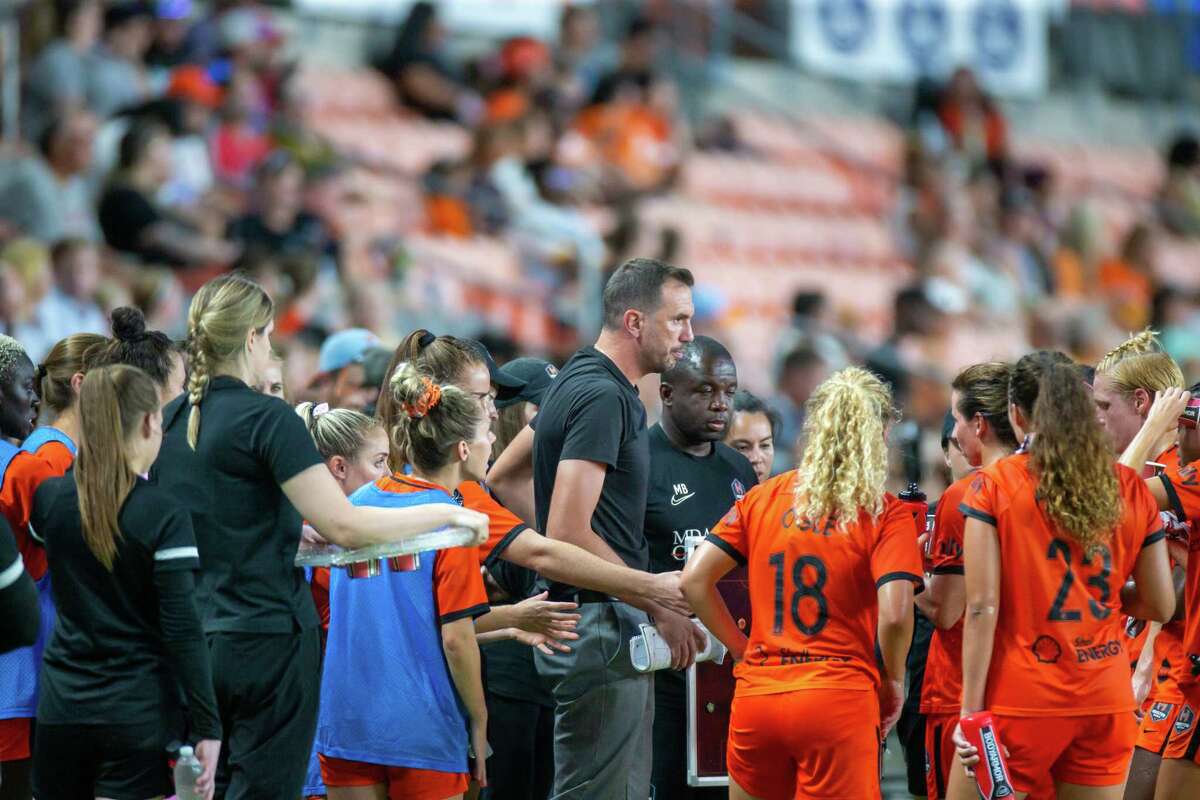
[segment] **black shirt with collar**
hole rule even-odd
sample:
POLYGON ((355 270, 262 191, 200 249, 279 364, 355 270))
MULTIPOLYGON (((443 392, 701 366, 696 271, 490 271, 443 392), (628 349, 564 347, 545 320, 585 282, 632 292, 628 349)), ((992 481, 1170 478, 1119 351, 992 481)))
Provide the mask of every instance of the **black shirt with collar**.
POLYGON ((644 528, 650 554, 650 571, 657 573, 682 569, 685 557, 684 538, 688 535, 703 537, 757 481, 749 461, 740 453, 721 442, 715 442, 708 456, 698 457, 678 449, 669 439, 659 423, 649 430, 650 476, 644 528))
MULTIPOLYGON (((649 564, 649 553, 643 529, 649 472, 649 452, 645 410, 636 388, 608 357, 590 345, 579 350, 564 367, 546 393, 535 421, 536 434, 533 451, 535 497, 537 530, 545 532, 559 463, 563 460, 585 460, 604 464, 607 469, 603 487, 591 520, 591 527, 629 567, 645 571, 649 564)), ((568 587, 551 585, 552 597, 571 593, 568 587)))
POLYGON ((190 406, 186 393, 169 403, 163 413, 164 441, 150 477, 191 513, 202 565, 198 597, 206 632, 289 633, 317 626, 318 619, 303 572, 294 566, 303 519, 281 490, 280 485, 312 466, 324 463, 301 419, 285 401, 254 391, 235 377, 219 376, 212 378, 200 406, 201 418, 199 438, 195 452, 188 446, 187 431, 190 406))
POLYGON ((185 690, 194 738, 221 738, 207 649, 195 601, 194 575, 201 568, 190 518, 171 495, 139 477, 118 513, 119 534, 111 572, 102 565, 85 542, 74 473, 65 476, 44 481, 35 494, 30 526, 46 548, 57 614, 56 626, 44 652, 37 719, 50 724, 158 725, 166 738, 181 733, 176 724, 180 716, 179 689, 185 690))

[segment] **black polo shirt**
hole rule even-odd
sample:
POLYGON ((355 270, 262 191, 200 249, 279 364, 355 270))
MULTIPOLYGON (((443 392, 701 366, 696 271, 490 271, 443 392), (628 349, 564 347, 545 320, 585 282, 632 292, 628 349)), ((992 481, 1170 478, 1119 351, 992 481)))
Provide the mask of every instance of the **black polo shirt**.
POLYGON ((303 572, 293 565, 300 539, 302 520, 279 486, 309 467, 324 463, 301 419, 285 401, 254 391, 238 379, 220 375, 212 379, 201 405, 200 435, 195 452, 187 444, 187 430, 190 407, 186 393, 164 408, 164 438, 151 478, 191 513, 202 567, 197 599, 207 632, 287 633, 316 626, 319 622, 303 572))
POLYGON ((697 457, 675 448, 659 424, 649 430, 650 478, 644 528, 650 554, 650 570, 655 573, 682 569, 685 559, 684 538, 689 535, 703 537, 757 481, 750 463, 743 455, 721 442, 716 442, 708 456, 697 457))
POLYGON ((139 478, 118 513, 119 538, 111 572, 93 555, 84 538, 74 473, 44 481, 36 492, 29 526, 46 548, 57 613, 56 628, 44 651, 38 720, 56 724, 168 724, 179 712, 179 685, 186 690, 196 732, 203 737, 220 736, 220 728, 201 630, 191 594, 192 576, 200 567, 191 519, 169 493, 139 478), (162 629, 167 615, 176 620, 173 630, 162 629), (168 659, 168 650, 174 654, 176 665, 168 659))
MULTIPOLYGON (((546 393, 536 419, 533 459, 537 529, 545 533, 559 461, 582 460, 603 463, 608 470, 591 523, 592 528, 629 567, 645 571, 650 562, 643 526, 649 471, 649 457, 646 412, 635 387, 608 357, 589 345, 576 353, 559 374, 546 393)), ((553 595, 562 596, 562 587, 551 587, 553 595)))

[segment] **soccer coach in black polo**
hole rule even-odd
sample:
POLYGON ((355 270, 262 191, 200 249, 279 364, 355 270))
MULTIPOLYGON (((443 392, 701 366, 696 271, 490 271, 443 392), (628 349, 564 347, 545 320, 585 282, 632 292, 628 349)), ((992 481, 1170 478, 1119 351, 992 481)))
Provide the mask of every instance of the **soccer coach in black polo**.
MULTIPOLYGON (((692 273, 653 259, 635 258, 618 267, 603 292, 604 326, 595 346, 582 347, 569 361, 547 393, 536 417, 533 459, 537 528, 552 538, 570 542, 608 560, 644 571, 649 567, 649 549, 643 530, 649 475, 649 443, 645 410, 634 382, 672 367, 692 337, 692 273)), ((552 583, 551 599, 573 599, 580 603, 579 638, 569 654, 535 655, 536 669, 555 700, 555 800, 620 800, 649 797, 654 699, 653 677, 632 670, 628 642, 649 615, 671 646, 676 668, 689 666, 704 638, 684 616, 650 605, 638 609, 604 595, 552 583)))

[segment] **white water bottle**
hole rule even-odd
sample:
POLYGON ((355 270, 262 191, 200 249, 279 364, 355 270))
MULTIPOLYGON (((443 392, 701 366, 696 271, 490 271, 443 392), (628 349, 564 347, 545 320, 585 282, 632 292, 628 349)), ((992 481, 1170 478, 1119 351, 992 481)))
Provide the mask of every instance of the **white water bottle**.
POLYGON ((174 769, 174 778, 176 797, 180 800, 200 800, 201 796, 196 789, 196 782, 203 772, 203 768, 192 747, 187 745, 180 748, 179 756, 174 769))

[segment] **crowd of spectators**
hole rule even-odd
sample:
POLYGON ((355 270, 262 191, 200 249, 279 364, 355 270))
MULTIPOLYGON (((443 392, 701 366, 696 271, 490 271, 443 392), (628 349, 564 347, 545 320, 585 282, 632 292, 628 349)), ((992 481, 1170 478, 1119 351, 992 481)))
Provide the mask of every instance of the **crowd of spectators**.
MULTIPOLYGON (((35 360, 68 331, 107 331, 107 311, 123 304, 143 308, 150 327, 181 336, 188 294, 216 273, 241 268, 267 287, 277 301, 285 383, 295 400, 312 398, 320 343, 333 331, 362 325, 392 343, 416 323, 371 312, 384 295, 345 267, 344 229, 337 216, 352 160, 306 124, 306 94, 282 23, 270 8, 253 0, 217 0, 201 7, 188 0, 60 0, 26 6, 20 141, 6 141, 0 163, 0 329, 19 338, 35 360)), ((1185 134, 1166 147, 1162 191, 1131 228, 1114 231, 1088 202, 1065 196, 1052 169, 1015 159, 1005 114, 964 69, 943 86, 919 86, 906 138, 904 169, 888 213, 897 253, 912 267, 912 281, 896 294, 889 334, 880 342, 818 289, 795 297, 793 324, 766 346, 774 356, 774 404, 782 418, 777 467, 791 462, 809 393, 829 371, 849 362, 866 363, 895 382, 915 440, 940 430, 947 379, 962 362, 1045 347, 1060 348, 1089 364, 1130 331, 1153 325, 1170 352, 1194 377, 1200 358, 1200 303, 1193 290, 1163 284, 1155 264, 1161 237, 1200 237, 1200 143, 1185 134), (978 350, 963 359, 961 331, 978 332, 978 350)), ((689 126, 680 110, 680 89, 664 67, 665 21, 635 17, 615 36, 605 36, 594 5, 565 5, 556 41, 514 36, 467 60, 452 45, 433 3, 417 2, 397 29, 390 47, 366 59, 389 80, 405 113, 462 126, 471 138, 469 153, 433 163, 421 176, 423 232, 449 237, 502 236, 516 251, 525 277, 544 291, 565 335, 551 357, 571 352, 581 297, 630 254, 672 258, 681 248, 678 230, 646 231, 637 210, 643 200, 675 191, 691 150, 753 152, 739 142, 737 114, 689 126)), ((720 336, 722 302, 702 284, 697 303, 715 309, 700 327, 720 336)), ((498 355, 520 353, 502 337, 489 340, 498 355)))

